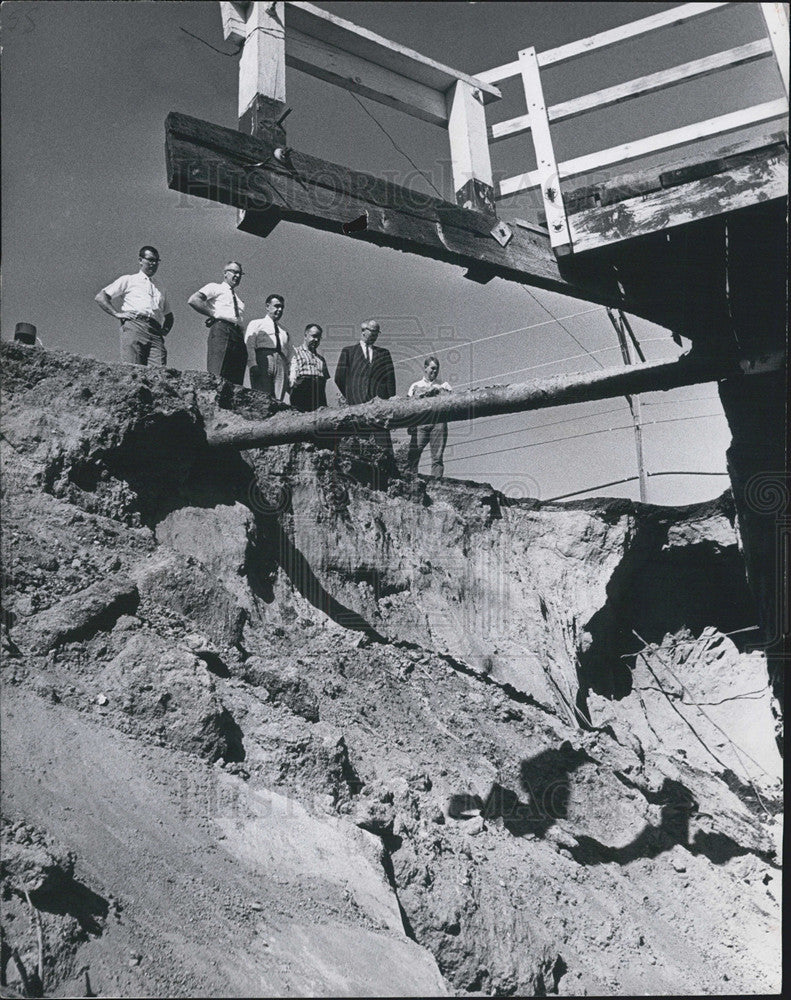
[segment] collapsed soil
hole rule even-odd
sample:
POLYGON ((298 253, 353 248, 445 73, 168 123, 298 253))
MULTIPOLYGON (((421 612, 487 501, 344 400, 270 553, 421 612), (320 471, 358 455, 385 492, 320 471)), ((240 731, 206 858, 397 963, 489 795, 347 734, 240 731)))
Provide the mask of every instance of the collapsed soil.
POLYGON ((778 992, 780 985, 780 762, 764 657, 747 642, 756 619, 744 578, 730 501, 675 511, 610 501, 544 505, 509 501, 486 486, 414 478, 367 445, 295 446, 242 455, 210 451, 205 432, 219 422, 267 415, 271 402, 204 377, 106 366, 65 355, 5 347, 6 394, 3 430, 3 980, 7 990, 29 995, 662 995, 778 992))

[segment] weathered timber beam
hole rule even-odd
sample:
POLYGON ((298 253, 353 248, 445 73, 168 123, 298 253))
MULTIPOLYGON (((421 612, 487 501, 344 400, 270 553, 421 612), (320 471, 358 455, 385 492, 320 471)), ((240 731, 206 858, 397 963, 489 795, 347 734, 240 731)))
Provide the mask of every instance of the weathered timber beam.
POLYGON ((241 449, 266 447, 303 441, 328 440, 374 430, 414 426, 434 420, 452 422, 661 390, 717 380, 727 376, 739 378, 751 373, 781 370, 784 359, 778 354, 740 369, 716 360, 695 361, 691 357, 671 362, 663 361, 586 373, 572 373, 515 385, 481 388, 421 399, 395 398, 335 409, 323 408, 313 413, 279 413, 264 421, 244 422, 233 414, 219 413, 215 424, 207 429, 208 443, 213 446, 230 446, 241 449))
POLYGON ((656 303, 649 315, 638 301, 633 302, 618 291, 611 267, 602 268, 593 260, 556 259, 547 235, 514 224, 512 238, 504 248, 491 235, 492 217, 347 168, 292 151, 290 169, 273 158, 274 142, 171 112, 166 121, 166 157, 169 188, 246 210, 241 230, 265 237, 280 219, 342 234, 342 225, 365 215, 367 228, 348 237, 477 270, 489 269, 493 276, 555 291, 577 298, 622 308, 668 327, 673 319, 656 303))
POLYGON ((612 243, 626 240, 748 207, 758 202, 786 198, 788 193, 788 155, 785 147, 770 155, 765 151, 740 158, 743 162, 721 173, 689 180, 680 187, 670 186, 604 207, 597 207, 568 215, 568 222, 575 251, 579 253, 612 243))

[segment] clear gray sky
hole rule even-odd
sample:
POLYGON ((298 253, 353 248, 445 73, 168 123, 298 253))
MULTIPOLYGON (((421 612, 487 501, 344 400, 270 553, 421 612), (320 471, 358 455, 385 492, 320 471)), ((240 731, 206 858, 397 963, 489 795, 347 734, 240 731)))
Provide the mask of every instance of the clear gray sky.
MULTIPOLYGON (((166 188, 163 121, 172 109, 236 128, 237 59, 214 52, 183 29, 226 51, 216 2, 10 1, 2 6, 3 286, 2 335, 10 340, 16 321, 34 322, 44 344, 108 361, 117 360, 117 325, 92 302, 96 291, 119 275, 137 270, 137 249, 147 242, 159 247, 163 261, 158 275, 171 296, 177 321, 169 339, 170 364, 183 370, 204 368, 206 328, 185 302, 207 280, 220 280, 224 261, 239 258, 247 272, 239 290, 251 318, 263 315, 265 296, 274 290, 286 295, 285 325, 299 339, 308 320, 323 324, 324 351, 332 371, 341 347, 357 339, 360 319, 377 317, 396 364, 399 395, 422 373, 421 357, 438 351, 442 377, 456 386, 502 383, 619 362, 614 333, 603 309, 543 291, 533 293, 497 278, 484 287, 465 280, 461 269, 284 222, 265 241, 236 231, 234 210, 180 195, 166 188), (545 311, 563 319, 564 331, 545 311)), ((624 400, 610 401, 451 425, 445 474, 489 482, 511 495, 545 498, 635 474, 634 444, 624 400)), ((321 7, 472 74, 515 59, 519 49, 532 44, 540 51, 666 9, 667 3, 354 3, 320 3, 321 7)), ((580 154, 780 96, 771 62, 767 60, 570 122, 558 129, 555 140, 559 158, 580 154)), ((349 93, 288 69, 288 144, 314 155, 430 192, 426 182, 349 93)), ((755 4, 738 4, 721 14, 549 70, 544 86, 551 103, 758 38, 764 32, 755 4)), ((647 469, 724 471, 728 432, 713 385, 643 396, 647 469)), ((440 190, 452 199, 445 131, 364 99, 365 106, 440 190)), ((726 478, 660 478, 649 483, 652 502, 688 503, 716 495, 728 484, 726 478)), ((529 136, 520 136, 494 148, 494 170, 509 175, 534 166, 529 136)), ((679 352, 665 331, 637 319, 633 324, 649 358, 673 357, 679 352)), ((490 110, 490 122, 524 112, 524 99, 517 82, 503 85, 504 100, 490 110)), ((501 209, 502 216, 535 214, 536 204, 523 196, 501 209)), ((636 483, 598 492, 637 497, 636 483)))

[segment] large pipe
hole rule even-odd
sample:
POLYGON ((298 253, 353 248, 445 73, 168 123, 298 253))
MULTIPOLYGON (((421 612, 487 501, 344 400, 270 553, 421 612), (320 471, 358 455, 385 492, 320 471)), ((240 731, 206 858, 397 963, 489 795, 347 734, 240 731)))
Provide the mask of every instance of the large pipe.
POLYGON ((259 448, 324 438, 329 440, 376 430, 420 425, 435 420, 449 422, 590 401, 674 388, 748 374, 779 370, 784 362, 778 354, 755 362, 741 362, 741 367, 713 358, 652 362, 627 368, 612 368, 594 372, 564 374, 521 384, 480 388, 418 399, 399 397, 335 409, 324 408, 312 413, 282 412, 262 421, 242 422, 238 417, 219 411, 213 425, 207 428, 208 444, 215 446, 232 446, 240 449, 259 448))

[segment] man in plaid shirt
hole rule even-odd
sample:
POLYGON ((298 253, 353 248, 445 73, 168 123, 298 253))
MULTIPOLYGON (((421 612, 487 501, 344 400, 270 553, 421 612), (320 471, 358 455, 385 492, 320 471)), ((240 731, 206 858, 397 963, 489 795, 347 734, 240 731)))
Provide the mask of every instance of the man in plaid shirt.
POLYGON ((290 402, 293 407, 303 412, 310 412, 327 405, 326 396, 326 383, 330 377, 327 365, 323 356, 317 353, 323 332, 321 326, 312 322, 305 329, 303 345, 296 348, 292 356, 290 370, 290 402))

